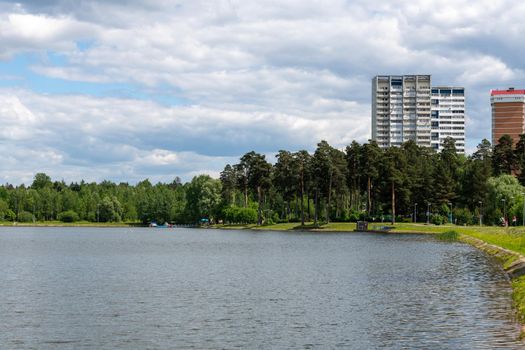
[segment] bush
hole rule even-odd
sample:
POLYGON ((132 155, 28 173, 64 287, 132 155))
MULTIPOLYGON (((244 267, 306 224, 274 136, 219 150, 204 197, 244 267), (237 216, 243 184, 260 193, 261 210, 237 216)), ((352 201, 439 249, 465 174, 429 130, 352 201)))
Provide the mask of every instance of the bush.
POLYGON ((473 220, 473 216, 471 212, 468 209, 464 208, 459 208, 454 210, 454 220, 457 225, 468 225, 472 224, 473 220))
POLYGON ((225 221, 232 224, 248 224, 257 223, 257 210, 252 208, 229 207, 231 208, 226 208, 223 212, 225 221))
POLYGON ((448 218, 444 216, 437 214, 433 214, 431 217, 431 223, 435 224, 436 225, 440 225, 444 224, 448 222, 448 218))
POLYGON ((357 213, 351 213, 350 215, 349 213, 348 221, 352 222, 356 222, 359 221, 359 214, 357 213))
MULTIPOLYGON (((279 216, 276 212, 271 216, 272 217, 268 219, 268 224, 270 224, 270 220, 275 223, 279 221, 279 216)), ((299 219, 298 222, 300 221, 299 219)))
POLYGON ((10 221, 15 221, 16 219, 16 214, 10 209, 8 209, 4 211, 6 212, 0 213, 1 217, 0 218, 1 220, 10 221))
POLYGON ((69 211, 65 211, 58 214, 58 220, 59 220, 63 222, 75 222, 79 220, 79 216, 76 212, 72 210, 67 210, 69 211))
POLYGON ((19 213, 18 217, 18 221, 21 222, 33 222, 34 217, 32 213, 25 211, 23 211, 19 213))

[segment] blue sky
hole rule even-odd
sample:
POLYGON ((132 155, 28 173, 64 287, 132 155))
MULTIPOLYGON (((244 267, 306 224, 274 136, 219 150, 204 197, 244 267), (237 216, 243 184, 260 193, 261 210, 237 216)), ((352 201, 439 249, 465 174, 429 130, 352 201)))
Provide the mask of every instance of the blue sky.
POLYGON ((364 1, 330 0, 247 1, 231 0, 201 1, 135 0, 120 4, 110 1, 74 1, 68 0, 0 1, 0 182, 29 183, 36 172, 44 171, 56 179, 98 181, 105 179, 135 183, 145 178, 155 181, 171 181, 176 175, 187 181, 201 172, 217 176, 226 163, 233 163, 245 152, 253 150, 272 156, 280 149, 312 151, 318 141, 324 139, 334 146, 342 148, 353 140, 364 142, 370 137, 370 80, 376 74, 432 74, 433 84, 465 86, 467 98, 467 150, 472 151, 483 138, 490 138, 490 113, 489 92, 491 88, 525 87, 525 45, 521 45, 525 26, 525 5, 515 1, 364 1))

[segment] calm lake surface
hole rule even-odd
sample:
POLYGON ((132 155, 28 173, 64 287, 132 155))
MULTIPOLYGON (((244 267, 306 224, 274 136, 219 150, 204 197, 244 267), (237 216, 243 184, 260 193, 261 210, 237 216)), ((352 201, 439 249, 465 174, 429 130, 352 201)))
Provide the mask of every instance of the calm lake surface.
POLYGON ((517 341, 518 327, 513 316, 510 285, 500 268, 482 253, 464 244, 439 242, 427 236, 400 235, 262 232, 184 229, 70 228, 0 228, 0 349, 266 349, 309 348, 392 349, 416 348, 435 349, 523 349, 525 344, 517 341))

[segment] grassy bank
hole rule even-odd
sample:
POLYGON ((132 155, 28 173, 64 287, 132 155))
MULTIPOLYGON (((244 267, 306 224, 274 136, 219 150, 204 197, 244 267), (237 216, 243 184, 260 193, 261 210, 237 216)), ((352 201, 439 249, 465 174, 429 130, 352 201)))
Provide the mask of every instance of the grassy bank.
MULTIPOLYGON (((467 226, 445 225, 430 225, 415 223, 398 223, 391 225, 388 223, 373 223, 368 227, 373 230, 378 230, 384 227, 390 228, 387 232, 396 233, 417 233, 440 234, 448 231, 453 230, 461 234, 477 238, 484 241, 513 251, 525 255, 525 228, 521 227, 509 227, 509 228, 489 226, 467 226)), ((320 232, 326 231, 345 232, 355 231, 356 223, 343 223, 337 222, 326 224, 319 226, 314 226, 312 222, 308 222, 305 226, 301 226, 300 223, 282 223, 271 225, 258 226, 254 224, 244 225, 215 225, 214 228, 235 229, 244 229, 276 231, 305 230, 320 232)))

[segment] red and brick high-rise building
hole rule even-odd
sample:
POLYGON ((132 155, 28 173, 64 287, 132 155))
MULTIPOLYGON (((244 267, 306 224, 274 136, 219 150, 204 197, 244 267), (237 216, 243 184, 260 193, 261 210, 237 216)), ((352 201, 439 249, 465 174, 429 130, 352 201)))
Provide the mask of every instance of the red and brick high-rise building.
POLYGON ((496 144, 501 136, 507 134, 511 136, 515 145, 519 140, 519 135, 525 133, 525 89, 517 90, 513 88, 510 88, 506 90, 492 90, 491 93, 492 119, 492 143, 496 144))

